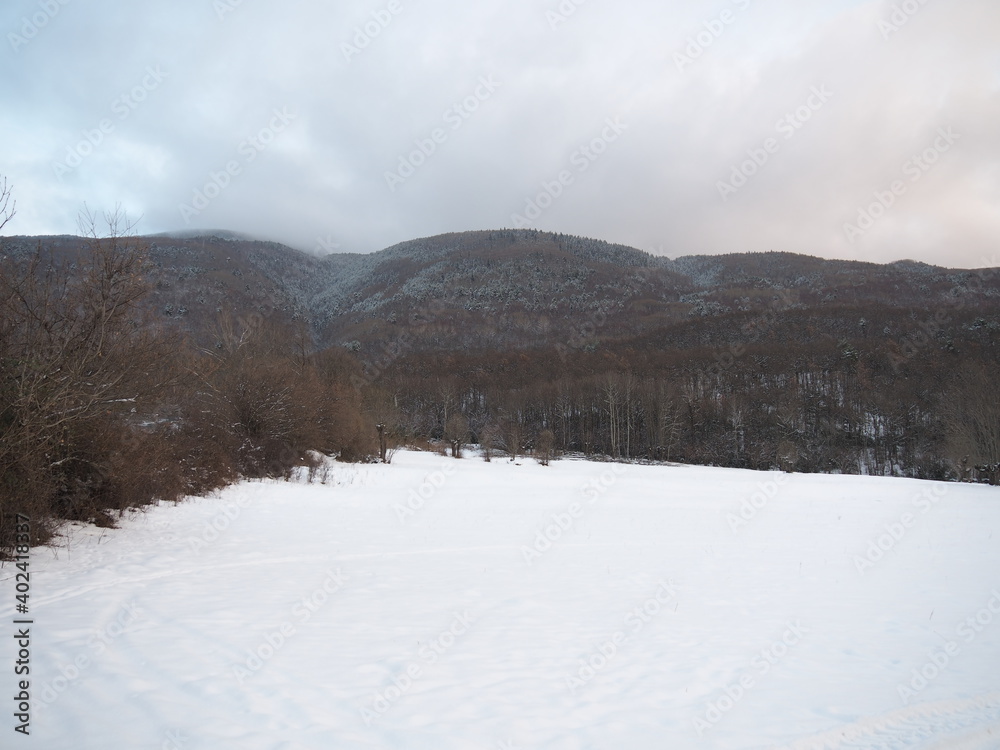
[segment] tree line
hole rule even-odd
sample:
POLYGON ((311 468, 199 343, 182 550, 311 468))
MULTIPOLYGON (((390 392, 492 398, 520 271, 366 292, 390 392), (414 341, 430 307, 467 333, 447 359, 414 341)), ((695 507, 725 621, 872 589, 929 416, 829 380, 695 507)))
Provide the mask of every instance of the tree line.
POLYGON ((879 341, 856 346, 845 342, 818 341, 808 345, 795 343, 750 345, 726 367, 718 367, 710 349, 641 351, 610 347, 603 351, 562 354, 550 347, 518 352, 416 353, 395 361, 375 382, 385 408, 382 417, 400 435, 475 442, 516 455, 540 449, 630 460, 671 461, 762 470, 864 474, 944 480, 957 479, 998 483, 1000 471, 1000 401, 995 398, 992 385, 998 370, 994 350, 969 347, 958 356, 930 350, 899 368, 879 341))

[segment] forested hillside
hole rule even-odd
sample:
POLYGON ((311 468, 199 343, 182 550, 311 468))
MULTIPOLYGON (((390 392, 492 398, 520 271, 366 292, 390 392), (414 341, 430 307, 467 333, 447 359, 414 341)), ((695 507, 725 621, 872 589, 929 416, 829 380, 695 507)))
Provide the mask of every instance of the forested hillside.
POLYGON ((1000 482, 1000 406, 993 390, 1000 363, 1000 276, 995 268, 952 270, 903 261, 885 266, 780 253, 665 258, 598 241, 526 230, 485 231, 414 240, 370 255, 335 254, 320 258, 284 246, 230 235, 135 237, 116 219, 107 232, 84 236, 0 239, 0 474, 5 516, 28 507, 37 515, 110 522, 109 511, 220 486, 239 476, 280 476, 318 451, 353 459, 376 458, 392 445, 429 438, 459 450, 468 441, 514 455, 532 451, 548 460, 566 451, 634 460, 676 461, 754 468, 1000 482))

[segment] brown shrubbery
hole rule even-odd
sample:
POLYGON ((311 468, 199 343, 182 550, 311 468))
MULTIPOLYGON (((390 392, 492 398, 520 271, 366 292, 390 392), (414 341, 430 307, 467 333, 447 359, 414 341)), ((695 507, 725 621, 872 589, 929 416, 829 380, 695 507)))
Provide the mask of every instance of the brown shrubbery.
POLYGON ((376 450, 372 429, 362 421, 360 394, 350 383, 350 377, 356 374, 357 366, 346 353, 331 351, 309 354, 301 336, 297 337, 270 320, 235 323, 225 317, 215 350, 200 353, 194 362, 195 389, 185 401, 186 423, 190 424, 199 444, 210 443, 220 447, 233 472, 248 477, 286 477, 293 467, 306 464, 311 450, 354 461, 370 457, 376 450))
POLYGON ((962 480, 982 481, 995 485, 1000 484, 1000 400, 996 395, 996 369, 973 363, 957 371, 945 396, 945 421, 948 439, 947 445, 948 453, 962 480))
POLYGON ((175 377, 168 338, 157 334, 145 321, 138 304, 145 293, 145 256, 134 241, 118 233, 118 217, 110 217, 111 238, 98 240, 95 233, 86 258, 53 258, 40 247, 33 257, 17 260, 3 257, 0 282, 0 545, 9 542, 13 511, 31 515, 39 542, 52 532, 52 517, 109 522, 106 511, 127 507, 140 481, 131 473, 148 466, 154 478, 159 473, 146 453, 149 444, 138 425, 175 377))
POLYGON ((304 328, 290 330, 271 320, 221 318, 214 347, 197 352, 176 335, 160 330, 145 316, 142 303, 148 291, 146 253, 117 215, 109 216, 110 237, 100 239, 94 230, 88 252, 77 258, 54 257, 41 247, 29 258, 0 257, 0 551, 11 546, 15 514, 31 516, 34 544, 48 540, 60 520, 81 520, 110 526, 122 510, 212 490, 242 477, 287 477, 294 466, 309 465, 313 451, 361 461, 375 452, 374 430, 362 419, 361 395, 350 379, 360 374, 358 364, 345 352, 313 353, 304 328))

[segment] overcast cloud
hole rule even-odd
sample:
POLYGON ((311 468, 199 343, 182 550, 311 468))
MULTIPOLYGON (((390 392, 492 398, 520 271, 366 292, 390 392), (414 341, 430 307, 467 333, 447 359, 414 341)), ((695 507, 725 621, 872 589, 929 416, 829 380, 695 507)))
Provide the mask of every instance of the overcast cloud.
POLYGON ((76 233, 76 216, 85 201, 93 210, 123 205, 144 233, 197 228, 225 228, 315 251, 372 251, 408 239, 446 232, 520 225, 620 242, 663 255, 778 250, 882 262, 905 258, 965 268, 1000 264, 1000 5, 995 0, 855 1, 721 0, 705 3, 634 0, 483 0, 471 4, 434 0, 376 0, 331 4, 302 0, 163 0, 137 3, 75 0, 6 0, 0 13, 3 75, 0 79, 0 171, 13 184, 19 215, 4 229, 7 234, 76 233))

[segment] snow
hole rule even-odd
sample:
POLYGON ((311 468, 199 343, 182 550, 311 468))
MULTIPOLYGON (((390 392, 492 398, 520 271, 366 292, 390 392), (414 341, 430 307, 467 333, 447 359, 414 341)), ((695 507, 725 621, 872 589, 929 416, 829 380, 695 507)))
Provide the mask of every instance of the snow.
MULTIPOLYGON (((482 461, 401 450, 390 465, 332 465, 324 483, 249 482, 177 505, 165 504, 125 518, 116 530, 68 525, 62 546, 32 550, 31 737, 16 736, 9 709, 2 747, 67 748, 277 748, 552 749, 601 748, 901 748, 982 750, 1000 747, 1000 492, 995 488, 869 477, 797 475, 682 466, 644 466, 564 460, 542 468, 531 459, 482 461)), ((14 569, 0 569, 0 632, 14 626, 14 569)), ((5 694, 14 696, 15 639, 0 638, 5 694)))

